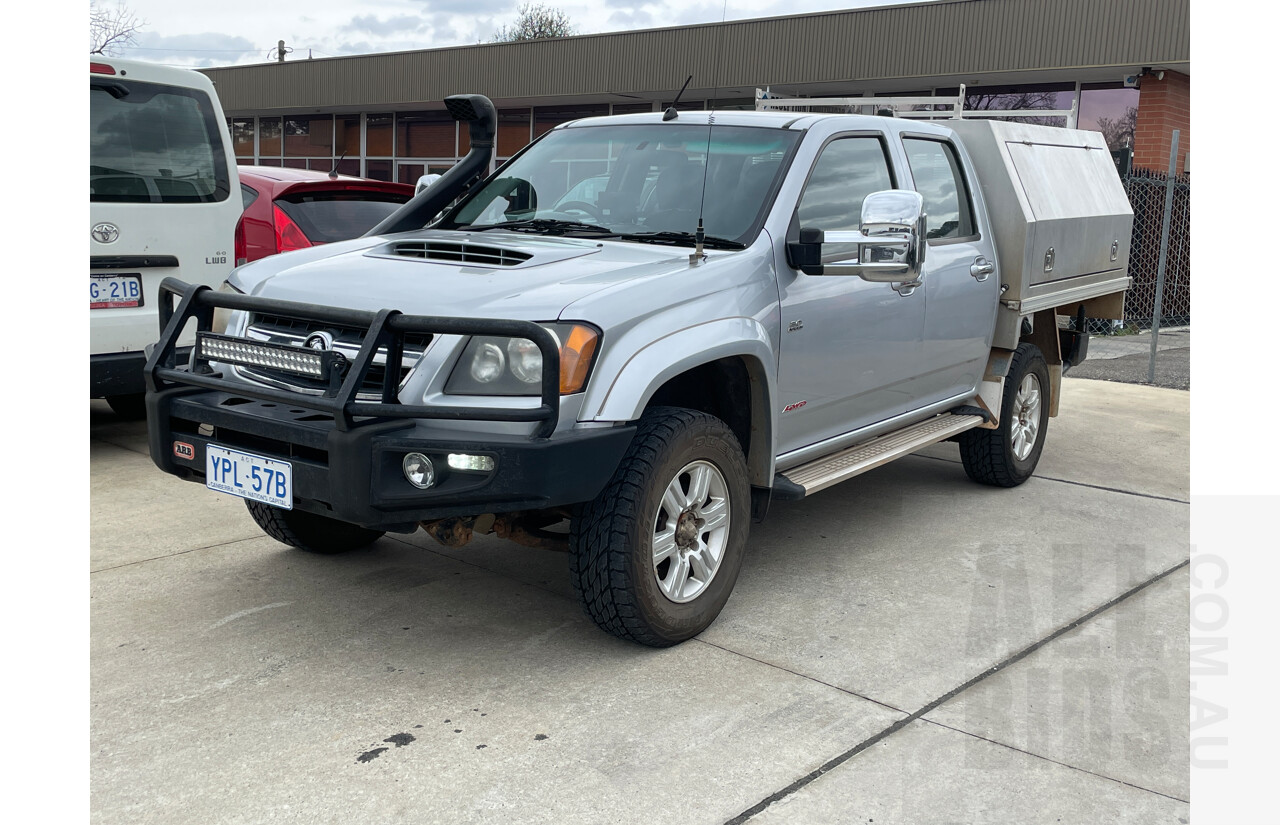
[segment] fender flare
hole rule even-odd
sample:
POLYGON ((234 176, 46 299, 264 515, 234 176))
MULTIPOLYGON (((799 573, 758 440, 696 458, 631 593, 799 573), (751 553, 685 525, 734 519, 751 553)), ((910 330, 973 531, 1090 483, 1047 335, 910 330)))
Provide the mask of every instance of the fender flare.
POLYGON ((738 316, 712 320, 675 330, 647 344, 631 355, 607 385, 587 393, 579 418, 583 421, 633 421, 639 418, 655 392, 673 378, 696 367, 726 358, 743 358, 750 379, 752 444, 748 459, 753 485, 772 486, 776 421, 772 409, 772 399, 777 397, 775 356, 772 341, 766 329, 754 318, 738 316))

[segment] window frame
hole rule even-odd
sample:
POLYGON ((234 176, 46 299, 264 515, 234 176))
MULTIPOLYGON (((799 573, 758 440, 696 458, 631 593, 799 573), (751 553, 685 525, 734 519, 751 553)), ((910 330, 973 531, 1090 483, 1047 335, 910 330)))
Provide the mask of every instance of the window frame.
POLYGON ((817 166, 829 145, 835 141, 853 138, 875 138, 880 144, 889 173, 891 189, 899 189, 900 185, 897 165, 886 133, 875 129, 862 129, 837 133, 826 138, 818 148, 802 185, 793 210, 790 225, 794 227, 797 240, 800 227, 799 209, 817 166))
POLYGON ((951 238, 928 238, 926 229, 926 242, 933 247, 961 243, 973 243, 982 239, 982 232, 973 198, 972 190, 959 148, 953 139, 939 135, 908 131, 902 131, 898 135, 907 171, 910 176, 913 191, 919 192, 915 172, 911 166, 910 157, 906 143, 910 139, 942 144, 945 150, 949 148, 951 152, 948 159, 954 174, 958 173, 964 196, 960 204, 962 215, 966 207, 973 230, 972 234, 951 238))

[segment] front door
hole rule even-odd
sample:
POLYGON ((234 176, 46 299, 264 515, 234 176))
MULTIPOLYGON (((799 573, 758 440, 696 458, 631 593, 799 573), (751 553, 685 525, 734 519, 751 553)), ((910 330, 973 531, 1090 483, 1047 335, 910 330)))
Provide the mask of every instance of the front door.
MULTIPOLYGON (((782 315, 778 380, 780 392, 778 415, 779 451, 785 453, 885 419, 918 406, 915 383, 926 319, 924 290, 903 296, 888 284, 874 284, 852 276, 811 276, 786 267, 779 274, 782 315)), ((797 226, 832 231, 858 230, 863 201, 871 193, 896 187, 885 138, 877 133, 856 133, 833 137, 818 154, 796 210, 797 226)))

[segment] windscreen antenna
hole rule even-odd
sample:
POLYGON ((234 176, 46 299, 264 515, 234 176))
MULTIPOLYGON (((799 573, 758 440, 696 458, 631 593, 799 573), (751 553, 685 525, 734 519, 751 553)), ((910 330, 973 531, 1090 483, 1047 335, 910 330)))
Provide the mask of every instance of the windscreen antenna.
MULTIPOLYGON (((705 257, 704 248, 705 234, 703 217, 704 213, 706 188, 710 167, 710 159, 714 118, 714 105, 719 93, 718 79, 721 72, 720 60, 721 48, 724 37, 724 23, 727 17, 727 0, 724 0, 722 11, 722 24, 717 41, 716 57, 713 66, 717 81, 709 109, 707 144, 704 156, 704 173, 700 198, 698 218, 695 234, 695 250, 690 256, 690 264, 696 264, 705 257)), ((668 111, 674 117, 674 105, 668 111)), ((664 112, 664 120, 668 119, 664 112)))

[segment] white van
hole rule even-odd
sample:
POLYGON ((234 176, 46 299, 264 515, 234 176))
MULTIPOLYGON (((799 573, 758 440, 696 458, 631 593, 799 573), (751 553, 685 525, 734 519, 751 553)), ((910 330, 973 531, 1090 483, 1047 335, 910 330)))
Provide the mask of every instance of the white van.
POLYGON ((142 417, 144 347, 158 340, 157 299, 159 282, 168 275, 218 288, 234 266, 234 233, 243 205, 232 147, 224 114, 211 81, 199 72, 95 56, 90 63, 90 365, 91 397, 105 397, 119 415, 142 417))

